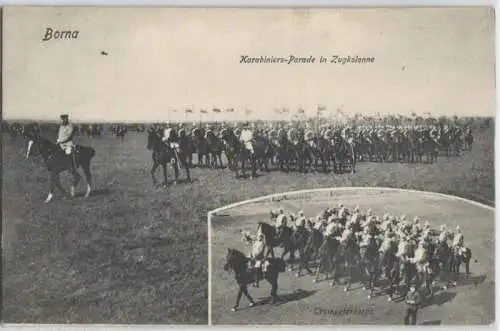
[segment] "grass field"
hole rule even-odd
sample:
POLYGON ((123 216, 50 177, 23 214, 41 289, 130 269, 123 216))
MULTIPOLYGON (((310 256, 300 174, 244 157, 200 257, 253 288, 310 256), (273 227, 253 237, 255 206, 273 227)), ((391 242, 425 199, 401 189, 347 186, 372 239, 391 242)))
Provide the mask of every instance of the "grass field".
POLYGON ((436 165, 414 164, 360 164, 355 175, 296 174, 270 173, 251 180, 236 179, 228 170, 193 169, 194 183, 161 189, 152 188, 150 176, 151 157, 146 148, 146 135, 128 134, 123 144, 111 137, 96 139, 78 138, 79 142, 93 146, 97 153, 92 166, 95 192, 89 199, 56 200, 48 206, 43 203, 48 190, 48 176, 39 159, 25 160, 26 140, 3 136, 3 247, 4 259, 3 290, 3 322, 52 323, 206 323, 208 318, 207 296, 208 292, 207 211, 234 202, 273 193, 309 188, 352 186, 383 186, 420 189, 458 195, 479 201, 494 200, 493 127, 478 134, 472 151, 458 158, 441 158, 436 165))
MULTIPOLYGON (((282 205, 287 211, 296 212, 301 208, 307 215, 315 216, 329 206, 336 206, 341 202, 351 207, 358 205, 364 209, 371 208, 375 214, 382 215, 388 212, 394 215, 405 214, 410 219, 416 216, 429 221, 434 228, 446 223, 452 229, 461 224, 467 244, 471 249, 477 262, 471 264, 472 276, 468 279, 461 278, 458 286, 445 292, 437 290, 434 298, 425 304, 419 315, 419 324, 447 324, 464 325, 492 324, 495 314, 494 221, 494 210, 461 201, 451 200, 419 191, 386 191, 378 189, 360 189, 348 190, 341 188, 332 192, 332 196, 317 194, 311 198, 302 196, 292 200, 272 201, 268 199, 224 210, 211 217, 212 229, 212 324, 219 324, 402 324, 406 306, 398 301, 387 303, 387 297, 377 289, 374 298, 367 299, 368 292, 361 289, 360 284, 356 282, 348 293, 344 292, 342 283, 333 288, 329 287, 329 281, 323 281, 323 274, 319 283, 313 284, 313 276, 304 274, 297 278, 292 271, 280 275, 278 293, 283 300, 277 305, 259 305, 249 309, 247 298, 242 299, 239 312, 229 312, 235 303, 238 287, 232 274, 223 270, 224 258, 228 247, 235 248, 247 253, 251 249, 241 241, 241 229, 256 231, 256 220, 268 219, 269 211, 282 205), (365 313, 341 314, 342 310, 349 307, 365 313)), ((249 292, 259 302, 266 301, 270 292, 270 286, 264 280, 258 289, 250 287, 249 292)), ((279 255, 283 249, 277 249, 279 255)))
MULTIPOLYGON (((203 186, 198 182, 189 186, 181 185, 167 189, 153 189, 149 173, 151 154, 145 149, 147 136, 137 136, 130 134, 122 144, 112 137, 90 140, 81 137, 77 139, 96 148, 96 155, 92 167, 96 192, 87 201, 80 197, 70 200, 61 200, 60 196, 49 205, 43 204, 48 188, 47 171, 42 167, 41 158, 27 161, 24 156, 27 142, 20 138, 12 140, 4 135, 3 154, 3 237, 4 259, 3 292, 3 320, 7 322, 48 323, 208 323, 207 226, 206 212, 211 206, 207 203, 203 186)), ((86 187, 80 183, 80 192, 86 187)))

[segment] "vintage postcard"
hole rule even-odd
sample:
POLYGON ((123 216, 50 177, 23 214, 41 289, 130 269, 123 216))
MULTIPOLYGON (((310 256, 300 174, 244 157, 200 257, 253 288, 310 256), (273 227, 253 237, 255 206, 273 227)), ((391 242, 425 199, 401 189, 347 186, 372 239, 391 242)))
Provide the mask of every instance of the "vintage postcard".
MULTIPOLYGON (((206 171, 207 195, 220 204, 209 213, 210 235, 210 284, 211 324, 369 324, 465 325, 492 324, 495 318, 494 161, 495 93, 494 10, 483 8, 276 10, 269 21, 270 11, 237 12, 238 24, 231 26, 230 33, 237 42, 223 45, 215 58, 228 59, 206 74, 231 106, 231 112, 215 113, 208 129, 208 146, 221 146, 222 165, 213 157, 214 169, 206 171)), ((229 25, 224 19, 216 27, 229 25)))
POLYGON ((7 7, 3 10, 2 198, 3 296, 3 323, 230 324, 491 324, 494 320, 494 160, 495 93, 494 10, 486 7, 451 8, 331 9, 7 7))

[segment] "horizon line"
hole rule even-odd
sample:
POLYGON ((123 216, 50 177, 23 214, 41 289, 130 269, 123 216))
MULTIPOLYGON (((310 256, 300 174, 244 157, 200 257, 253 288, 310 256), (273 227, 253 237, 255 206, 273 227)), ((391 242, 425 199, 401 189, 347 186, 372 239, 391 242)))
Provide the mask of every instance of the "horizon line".
MULTIPOLYGON (((309 116, 309 117, 302 119, 285 118, 281 119, 272 118, 268 119, 252 118, 244 119, 246 118, 228 119, 190 119, 192 120, 184 119, 133 119, 129 120, 123 119, 107 119, 103 120, 95 119, 78 119, 70 118, 70 122, 77 123, 134 123, 132 124, 175 122, 175 123, 194 122, 245 122, 247 121, 252 122, 256 121, 273 122, 278 122, 283 121, 287 122, 292 120, 302 122, 312 120, 316 120, 318 117, 314 116, 309 116)), ((2 121, 16 122, 17 121, 21 122, 30 121, 53 123, 58 123, 59 119, 51 119, 31 117, 17 118, 12 117, 12 118, 3 117, 2 121)), ((489 115, 484 114, 480 115, 450 115, 430 116, 437 119, 441 117, 450 118, 457 117, 457 119, 480 118, 496 118, 496 115, 489 115)), ((389 114, 387 115, 378 117, 367 115, 365 116, 383 119, 392 116, 400 116, 398 115, 393 115, 389 114)), ((354 120, 354 118, 333 119, 333 121, 341 122, 350 120, 354 120)), ((332 121, 332 119, 324 116, 318 118, 322 120, 332 121)), ((401 115, 403 118, 410 119, 413 117, 407 116, 401 115)), ((422 115, 416 117, 422 117, 425 119, 422 115)))

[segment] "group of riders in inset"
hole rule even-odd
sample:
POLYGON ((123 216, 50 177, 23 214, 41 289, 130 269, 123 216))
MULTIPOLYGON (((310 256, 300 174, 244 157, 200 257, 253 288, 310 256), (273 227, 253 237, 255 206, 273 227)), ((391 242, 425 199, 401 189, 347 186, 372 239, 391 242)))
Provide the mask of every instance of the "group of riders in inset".
POLYGON ((438 229, 432 228, 429 221, 423 221, 416 217, 412 221, 407 219, 405 215, 398 217, 388 214, 379 217, 373 214, 371 210, 361 211, 358 206, 351 210, 341 204, 335 208, 328 208, 315 218, 307 218, 301 210, 296 214, 285 213, 283 209, 271 211, 271 221, 276 223, 258 222, 256 235, 252 235, 249 231, 243 231, 243 241, 251 247, 248 255, 230 247, 227 252, 225 270, 234 270, 239 289, 236 304, 232 311, 238 309, 241 295, 245 294, 253 307, 254 301, 247 291, 247 285, 252 283, 258 287, 260 279, 267 279, 271 285, 271 296, 274 302, 278 299, 277 293, 279 273, 284 272, 287 264, 289 271, 297 271, 295 276, 300 277, 304 271, 314 275, 313 283, 318 282, 322 273, 325 279, 332 279, 329 285, 333 287, 340 284, 340 279, 344 276, 345 292, 349 291, 353 283, 359 281, 369 293, 368 298, 372 298, 377 287, 388 296, 390 302, 396 295, 405 296, 412 286, 421 291, 426 296, 434 296, 436 284, 444 290, 451 286, 456 286, 459 279, 460 265, 465 264, 466 278, 470 273, 471 249, 465 245, 462 229, 458 225, 454 231, 444 224, 438 229), (276 258, 274 250, 277 246, 282 248, 282 254, 276 258), (288 255, 288 261, 283 260, 288 255))

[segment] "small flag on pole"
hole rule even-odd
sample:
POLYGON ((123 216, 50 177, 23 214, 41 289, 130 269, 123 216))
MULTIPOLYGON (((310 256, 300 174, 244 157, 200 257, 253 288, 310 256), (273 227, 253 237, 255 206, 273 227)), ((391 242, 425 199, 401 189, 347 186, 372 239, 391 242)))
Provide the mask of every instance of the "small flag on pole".
POLYGON ((201 108, 200 113, 205 114, 209 113, 208 112, 207 110, 203 109, 202 110, 201 108))
POLYGON ((186 108, 185 111, 185 113, 193 113, 193 110, 189 108, 186 108))
POLYGON ((227 111, 225 112, 234 112, 234 108, 229 108, 225 110, 227 111))
POLYGON ((290 112, 288 108, 283 108, 282 111, 284 113, 289 113, 290 112))
POLYGON ((213 108, 213 112, 218 113, 222 112, 221 111, 221 109, 217 108, 213 108))
POLYGON ((305 112, 306 111, 302 108, 299 108, 297 112, 299 114, 304 114, 305 112))

